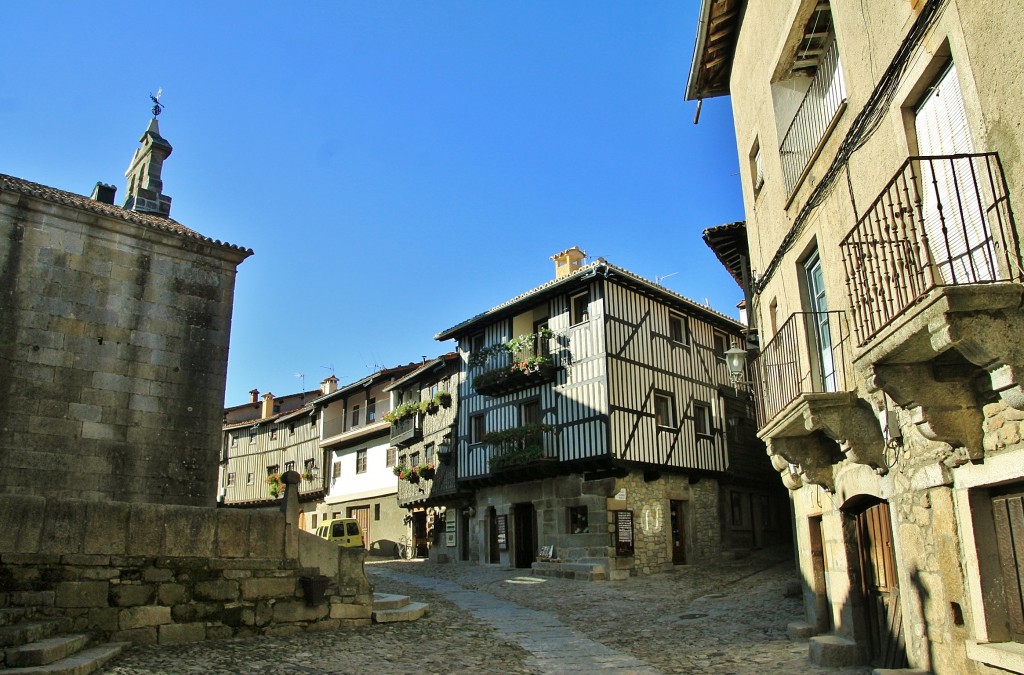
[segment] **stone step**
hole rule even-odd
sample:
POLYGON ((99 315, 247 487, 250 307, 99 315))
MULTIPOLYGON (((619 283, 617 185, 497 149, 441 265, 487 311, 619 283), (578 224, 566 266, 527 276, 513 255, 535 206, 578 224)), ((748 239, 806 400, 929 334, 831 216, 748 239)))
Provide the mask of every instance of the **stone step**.
POLYGON ((3 675, 87 675, 96 671, 123 651, 131 646, 131 643, 109 643, 90 648, 58 661, 45 665, 2 669, 3 675))
POLYGON ((27 614, 27 609, 20 607, 15 607, 13 608, 4 608, 0 609, 0 627, 8 626, 24 620, 27 614))
POLYGON ((46 665, 65 658, 79 651, 89 643, 89 636, 84 634, 72 634, 53 637, 6 649, 5 654, 7 667, 21 667, 46 665))
POLYGON ((0 649, 18 646, 48 638, 70 629, 70 619, 48 619, 46 620, 22 622, 11 625, 0 627, 0 649))
POLYGON ((409 596, 395 594, 379 593, 373 593, 373 610, 382 610, 399 609, 410 603, 409 596))
POLYGON ((373 621, 377 623, 384 623, 408 621, 414 621, 422 617, 429 607, 427 603, 414 602, 410 602, 400 608, 396 609, 374 609, 372 616, 373 621))
POLYGON ((606 569, 603 565, 588 563, 575 563, 533 562, 532 567, 532 575, 539 576, 594 581, 605 581, 608 577, 606 569))

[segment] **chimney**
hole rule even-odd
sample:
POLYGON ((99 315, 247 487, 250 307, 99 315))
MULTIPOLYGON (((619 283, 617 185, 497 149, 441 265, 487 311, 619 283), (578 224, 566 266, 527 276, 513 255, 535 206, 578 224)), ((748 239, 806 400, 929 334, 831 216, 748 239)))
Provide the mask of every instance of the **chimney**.
POLYGON ((339 380, 333 374, 323 380, 320 388, 323 395, 329 394, 335 392, 337 388, 339 380))
POLYGON ((253 389, 249 391, 250 395, 250 403, 257 403, 259 400, 259 389, 253 389))
POLYGON ((90 198, 95 201, 107 204, 113 205, 117 188, 115 186, 107 184, 98 181, 95 185, 90 198))
POLYGON ((555 263, 555 279, 561 279, 573 273, 581 267, 586 256, 585 252, 575 246, 571 248, 551 256, 551 258, 555 263))
POLYGON ((141 146, 137 148, 129 167, 125 174, 128 180, 126 198, 123 208, 130 210, 155 214, 169 217, 171 198, 162 192, 163 186, 161 175, 163 161, 172 153, 172 146, 160 135, 158 122, 155 115, 140 140, 141 146))
POLYGON ((270 418, 274 413, 274 395, 269 392, 262 396, 262 404, 261 419, 270 418))

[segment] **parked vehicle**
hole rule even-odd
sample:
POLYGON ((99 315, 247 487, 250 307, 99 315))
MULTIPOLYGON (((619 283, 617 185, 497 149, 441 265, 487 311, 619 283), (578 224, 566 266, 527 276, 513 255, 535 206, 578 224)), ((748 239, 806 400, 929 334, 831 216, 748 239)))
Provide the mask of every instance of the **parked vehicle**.
POLYGON ((316 535, 336 543, 340 546, 351 547, 365 547, 365 542, 357 520, 353 518, 341 518, 326 521, 319 526, 316 531, 316 535))

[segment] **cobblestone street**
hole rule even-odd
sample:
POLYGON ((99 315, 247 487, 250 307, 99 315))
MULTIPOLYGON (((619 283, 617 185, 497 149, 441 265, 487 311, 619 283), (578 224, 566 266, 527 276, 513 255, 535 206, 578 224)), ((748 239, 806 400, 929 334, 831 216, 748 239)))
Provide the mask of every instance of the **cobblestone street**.
POLYGON ((287 637, 234 639, 187 645, 135 648, 107 667, 105 673, 446 673, 552 673, 604 671, 630 673, 813 673, 837 675, 865 675, 870 669, 819 669, 808 666, 806 643, 787 640, 785 623, 802 617, 798 599, 784 597, 785 584, 795 577, 787 549, 761 552, 745 559, 708 566, 680 566, 670 572, 621 582, 585 582, 533 577, 526 571, 467 565, 438 565, 422 561, 399 561, 367 564, 367 571, 378 592, 401 593, 431 604, 430 612, 418 622, 376 625, 359 629, 305 633, 287 637))

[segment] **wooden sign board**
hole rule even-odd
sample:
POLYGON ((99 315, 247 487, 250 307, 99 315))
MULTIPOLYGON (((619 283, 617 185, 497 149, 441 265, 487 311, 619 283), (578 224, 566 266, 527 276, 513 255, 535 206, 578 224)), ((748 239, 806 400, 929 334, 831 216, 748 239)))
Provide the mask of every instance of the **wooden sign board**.
POLYGON ((508 551, 509 547, 507 533, 507 527, 508 519, 507 515, 498 515, 496 519, 497 537, 499 550, 504 551, 508 551))
POLYGON ((621 510, 619 511, 614 511, 615 517, 615 535, 616 555, 621 556, 631 556, 634 554, 633 517, 633 511, 621 510))

